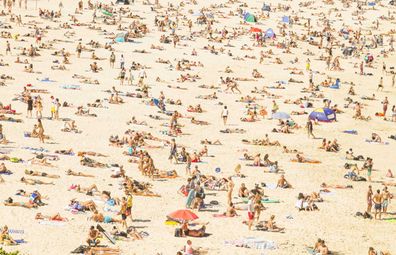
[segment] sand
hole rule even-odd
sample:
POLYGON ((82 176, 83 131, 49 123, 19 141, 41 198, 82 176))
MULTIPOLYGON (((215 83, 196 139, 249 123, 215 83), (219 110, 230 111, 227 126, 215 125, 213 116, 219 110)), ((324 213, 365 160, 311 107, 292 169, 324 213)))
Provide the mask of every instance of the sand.
MULTIPOLYGON (((285 227, 285 234, 251 231, 241 222, 247 219, 247 211, 240 211, 241 216, 233 218, 212 218, 213 212, 196 212, 202 222, 209 222, 206 229, 210 236, 203 238, 191 238, 194 247, 203 247, 210 254, 306 254, 305 247, 313 245, 317 238, 324 238, 330 250, 345 254, 366 254, 369 246, 394 254, 396 250, 394 244, 396 225, 385 221, 370 220, 354 217, 356 211, 365 211, 368 182, 352 182, 344 178, 344 152, 353 147, 355 153, 374 158, 373 190, 382 189, 381 181, 391 181, 385 177, 386 169, 393 169, 396 142, 386 138, 395 133, 394 123, 374 116, 375 112, 382 111, 381 101, 387 96, 390 103, 388 113, 395 101, 395 88, 391 87, 391 75, 382 73, 382 61, 388 68, 396 64, 393 52, 385 59, 379 51, 389 49, 387 36, 385 46, 363 52, 371 52, 375 57, 373 68, 364 69, 374 76, 361 76, 353 65, 361 62, 363 55, 359 58, 340 58, 342 71, 328 71, 325 62, 316 60, 325 51, 298 40, 298 48, 291 48, 292 54, 287 54, 273 46, 253 47, 252 34, 247 34, 229 42, 235 47, 225 47, 227 40, 223 43, 208 42, 206 38, 198 37, 191 41, 183 40, 174 48, 172 44, 159 44, 161 34, 169 35, 171 31, 161 32, 153 26, 156 13, 140 1, 128 6, 150 29, 149 33, 131 43, 118 43, 113 45, 117 57, 116 68, 110 68, 108 59, 110 52, 102 48, 95 50, 95 54, 106 59, 97 63, 105 70, 95 73, 89 72, 90 52, 83 52, 81 58, 77 58, 75 50, 80 38, 84 45, 92 39, 101 43, 110 42, 103 34, 83 26, 74 26, 70 29, 50 29, 43 35, 42 42, 57 39, 64 39, 72 41, 56 43, 53 50, 40 50, 41 56, 32 58, 21 56, 22 60, 27 58, 41 74, 23 72, 24 65, 14 63, 19 50, 14 47, 29 47, 35 40, 21 35, 34 31, 30 24, 35 21, 41 29, 48 25, 54 28, 65 22, 71 23, 68 14, 73 14, 78 2, 63 2, 62 17, 55 22, 38 17, 34 1, 29 1, 27 10, 13 7, 13 13, 22 15, 23 27, 11 22, 13 28, 5 30, 13 34, 19 33, 24 40, 1 39, 3 59, 9 66, 0 67, 1 73, 15 77, 0 89, 0 101, 5 105, 11 103, 13 109, 23 114, 15 117, 23 119, 23 123, 2 122, 4 133, 12 146, 10 155, 26 159, 33 157, 32 153, 20 147, 42 147, 50 151, 71 148, 75 151, 90 150, 109 155, 105 158, 93 157, 101 162, 122 164, 131 178, 152 183, 154 192, 161 194, 161 198, 134 197, 133 216, 143 221, 131 223, 150 234, 141 241, 117 242, 115 246, 121 248, 123 254, 175 254, 186 242, 187 238, 174 238, 174 227, 165 226, 164 222, 168 213, 185 207, 185 198, 176 192, 186 182, 185 164, 170 164, 168 159, 169 147, 148 150, 158 168, 164 170, 176 170, 181 178, 163 181, 153 181, 140 174, 136 164, 128 163, 128 157, 121 153, 127 149, 109 146, 109 135, 122 135, 128 128, 150 132, 155 136, 167 139, 160 131, 167 129, 159 125, 169 120, 159 121, 149 119, 148 114, 157 114, 158 108, 144 104, 143 99, 123 97, 125 103, 118 105, 104 103, 108 108, 92 108, 91 112, 97 114, 96 118, 75 116, 76 108, 60 107, 60 118, 73 118, 82 134, 62 133, 63 121, 43 119, 45 133, 53 138, 50 143, 42 144, 36 138, 24 138, 23 132, 32 130, 36 118, 26 118, 26 104, 10 100, 29 83, 35 88, 46 89, 50 94, 42 94, 45 118, 50 115, 50 95, 78 106, 99 99, 109 98, 109 94, 102 91, 115 87, 120 91, 133 92, 137 86, 120 86, 116 78, 119 73, 119 58, 123 53, 128 69, 132 61, 148 66, 146 83, 150 86, 150 97, 158 97, 161 91, 169 98, 182 100, 183 106, 167 105, 167 110, 175 110, 209 122, 208 126, 191 125, 189 119, 181 119, 183 135, 176 138, 177 144, 184 145, 190 152, 202 149, 200 141, 206 138, 210 140, 220 139, 222 146, 208 146, 210 154, 216 157, 203 158, 203 163, 197 164, 203 174, 225 177, 232 175, 236 164, 242 164, 242 172, 247 178, 234 178, 236 195, 242 182, 250 188, 259 183, 275 183, 280 178, 278 174, 263 173, 263 168, 248 167, 240 159, 245 149, 252 153, 270 154, 270 159, 278 161, 293 189, 279 190, 265 189, 265 195, 280 199, 280 204, 268 204, 260 219, 267 219, 274 213, 278 225, 285 227), (333 153, 318 150, 321 139, 307 139, 306 129, 293 130, 293 134, 270 133, 278 122, 267 118, 253 123, 240 122, 240 118, 245 116, 246 104, 235 101, 248 94, 255 87, 270 86, 279 80, 287 80, 291 77, 304 81, 303 84, 288 83, 285 90, 268 90, 283 97, 276 100, 282 111, 287 112, 303 110, 310 112, 315 108, 323 106, 322 99, 315 100, 313 109, 302 109, 297 106, 282 103, 287 98, 295 99, 306 94, 300 92, 308 83, 309 72, 305 71, 305 61, 309 56, 312 70, 325 74, 314 74, 314 82, 319 83, 328 76, 341 79, 341 89, 321 88, 322 93, 346 113, 337 115, 337 122, 314 125, 314 133, 317 137, 338 140, 341 146, 341 152, 333 153), (309 193, 319 191, 322 181, 330 184, 353 185, 353 189, 335 190, 332 195, 324 196, 324 202, 317 204, 320 210, 312 212, 299 212, 294 206, 298 192, 309 193), (306 157, 321 160, 322 164, 305 164, 291 163, 292 154, 282 154, 280 147, 263 147, 244 145, 240 140, 262 138, 266 135, 289 147, 303 151, 306 157), (250 77, 254 68, 264 75, 263 79, 250 82, 238 82, 242 95, 224 92, 225 85, 219 90, 197 88, 202 84, 217 84, 220 76, 250 77), (278 245, 276 250, 262 250, 240 248, 224 245, 225 240, 235 240, 245 237, 255 237, 273 241, 278 245), (342 109, 349 87, 344 83, 354 81, 356 94, 353 98, 364 103, 363 114, 373 117, 369 122, 353 119, 354 109, 342 109), (169 65, 155 63, 158 58, 170 60, 173 66, 183 58, 201 62, 205 67, 194 67, 189 72, 169 71, 169 65), (50 70, 54 60, 63 60, 50 54, 63 48, 72 53, 67 71, 50 70), (66 90, 59 87, 64 84, 80 84, 72 78, 73 74, 85 75, 100 81, 100 85, 81 84, 81 90, 66 90), (218 131, 225 128, 220 117, 223 106, 218 101, 228 106, 230 114, 227 128, 244 128, 246 134, 223 134, 218 131), (215 55, 203 49, 208 43, 231 51, 233 56, 256 55, 257 59, 234 60, 226 54, 215 55), (188 73, 199 75, 202 79, 192 82, 176 83, 179 74, 188 73), (372 132, 378 133, 389 145, 366 143, 372 132), (150 124, 146 126, 125 125, 133 116, 150 124), (187 106, 201 104, 204 113, 186 113, 187 106), (260 51, 274 51, 274 56, 259 64, 260 51), (216 90, 219 100, 202 100, 195 97, 212 93, 216 90), (291 75, 286 67, 294 67, 304 71, 304 75, 291 75), (379 100, 363 102, 360 97, 374 94, 379 100), (380 76, 384 76, 384 90, 376 92, 380 76), (6 40, 10 41, 12 48, 11 55, 5 55, 6 40), (46 76, 57 82, 46 83, 35 80, 46 76), (350 129, 358 130, 358 135, 349 135, 341 132, 350 129), (164 51, 150 49, 151 44, 164 46, 164 51), (167 84, 189 88, 185 90, 168 88, 167 84), (282 58, 283 64, 272 64, 276 56, 282 58), (71 38, 64 38, 65 31, 76 32, 71 38), (134 49, 147 50, 150 54, 133 53, 134 49), (224 74, 225 66, 230 66, 234 73, 224 74), (240 49, 244 43, 254 50, 246 51, 240 49), (302 54, 308 49, 313 52, 313 57, 302 54), (300 61, 294 65, 289 62, 297 57, 300 61), (191 56, 192 49, 196 49, 199 56, 191 56), (158 76, 166 83, 155 82, 158 76), (217 167, 222 168, 220 173, 214 172, 217 167)), ((0 224, 25 231, 23 238, 28 242, 5 250, 17 250, 27 254, 66 254, 85 242, 90 225, 96 225, 89 219, 90 213, 74 215, 64 210, 70 199, 89 200, 90 196, 66 190, 72 183, 86 186, 96 183, 99 189, 111 191, 114 196, 123 196, 123 191, 119 189, 119 179, 110 178, 111 169, 86 168, 80 165, 78 156, 61 156, 55 167, 44 167, 6 162, 6 166, 15 174, 4 177, 5 183, 0 184, 2 201, 12 196, 15 201, 27 201, 14 195, 17 189, 38 190, 49 198, 46 206, 35 209, 0 206, 0 224), (53 185, 27 186, 18 181, 26 168, 60 175, 53 185), (41 225, 33 218, 37 212, 50 215, 58 212, 71 220, 62 226, 41 225), (66 176, 65 172, 68 168, 97 176, 93 178, 66 176)), ((300 1, 270 1, 273 7, 279 4, 292 6, 290 10, 271 12, 270 17, 255 24, 240 25, 241 17, 216 18, 216 29, 240 27, 248 29, 252 26, 264 29, 273 28, 277 35, 276 43, 286 39, 278 34, 281 16, 297 13, 302 18, 311 17, 314 30, 320 11, 331 20, 332 27, 338 32, 344 24, 353 28, 361 27, 364 34, 371 29, 374 34, 385 33, 394 27, 395 21, 381 20, 379 29, 373 29, 373 22, 389 11, 395 16, 395 9, 382 0, 383 6, 376 6, 376 10, 369 10, 366 5, 365 19, 360 26, 352 14, 356 7, 356 2, 348 9, 338 1, 332 6, 319 1, 308 7, 299 7, 300 1), (329 15, 331 8, 339 9, 329 15)), ((216 199, 220 204, 215 209, 221 213, 226 210, 226 192, 207 191, 206 203, 216 199)), ((187 2, 179 11, 189 19, 197 19, 188 10, 197 11, 210 3, 200 0, 197 6, 187 2)), ((91 22, 93 11, 88 9, 85 0, 83 13, 75 16, 81 22, 91 22)), ((59 1, 37 1, 39 8, 58 10, 59 1)), ((242 9, 259 14, 262 1, 247 1, 248 7, 242 9)), ((216 9, 225 15, 231 10, 235 12, 240 2, 216 9)), ((101 15, 98 10, 97 25, 111 32, 117 33, 115 26, 101 24, 101 15)), ((272 100, 255 94, 260 99, 257 103, 271 109, 272 100)), ((296 123, 304 126, 308 115, 292 116, 296 123)), ((188 28, 181 25, 175 30, 178 35, 189 35, 188 28)), ((306 29, 296 23, 291 29, 297 33, 303 33, 306 29)), ((195 32, 205 29, 205 25, 192 24, 195 32)), ((333 56, 342 56, 340 47, 334 47, 333 56)), ((128 26, 133 19, 122 18, 122 26, 128 26)), ((1 16, 0 21, 8 24, 10 16, 1 16)), ((394 212, 394 206, 391 202, 388 211, 394 212)), ((139 71, 134 71, 135 85, 139 71)), ((112 224, 102 224, 109 231, 112 224)), ((216 0, 210 4, 220 4, 225 2, 216 0)), ((396 191, 394 187, 389 187, 391 193, 396 191)), ((347 42, 337 37, 341 44, 347 42)), ((159 1, 164 7, 168 3, 159 1)), ((175 6, 180 2, 171 1, 175 6)))

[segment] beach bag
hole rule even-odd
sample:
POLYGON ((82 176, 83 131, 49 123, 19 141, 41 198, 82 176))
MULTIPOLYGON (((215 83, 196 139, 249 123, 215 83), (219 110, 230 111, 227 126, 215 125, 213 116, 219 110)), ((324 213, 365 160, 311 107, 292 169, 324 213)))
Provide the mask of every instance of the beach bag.
POLYGON ((15 157, 11 158, 8 160, 13 163, 17 163, 20 162, 20 159, 15 157))
POLYGON ((177 228, 176 227, 174 236, 177 237, 181 237, 182 236, 181 229, 182 228, 177 228))

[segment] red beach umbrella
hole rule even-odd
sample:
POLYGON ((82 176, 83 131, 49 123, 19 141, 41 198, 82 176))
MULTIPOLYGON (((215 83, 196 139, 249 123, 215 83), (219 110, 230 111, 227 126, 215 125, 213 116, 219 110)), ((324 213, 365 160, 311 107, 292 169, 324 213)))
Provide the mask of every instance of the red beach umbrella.
POLYGON ((167 217, 168 217, 175 220, 184 221, 189 221, 193 220, 198 219, 198 216, 196 214, 189 210, 185 209, 182 209, 175 211, 167 215, 167 217))
POLYGON ((250 32, 254 33, 258 33, 263 31, 262 30, 258 28, 252 27, 251 26, 250 32))

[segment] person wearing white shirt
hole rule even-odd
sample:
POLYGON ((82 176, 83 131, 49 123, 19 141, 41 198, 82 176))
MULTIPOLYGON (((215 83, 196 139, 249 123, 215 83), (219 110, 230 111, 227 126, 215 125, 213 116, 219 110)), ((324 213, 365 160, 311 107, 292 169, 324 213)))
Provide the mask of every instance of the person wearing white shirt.
POLYGON ((228 111, 227 106, 224 106, 224 109, 222 111, 221 116, 223 120, 224 125, 228 124, 227 123, 228 117, 229 112, 228 111))

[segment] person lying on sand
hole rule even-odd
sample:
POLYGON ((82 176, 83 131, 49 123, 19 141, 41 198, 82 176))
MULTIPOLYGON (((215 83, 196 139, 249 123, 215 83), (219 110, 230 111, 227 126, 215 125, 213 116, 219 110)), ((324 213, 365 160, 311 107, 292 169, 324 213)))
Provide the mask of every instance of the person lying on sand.
POLYGON ((47 163, 47 158, 40 158, 42 159, 36 157, 32 158, 26 161, 29 163, 33 165, 37 165, 49 167, 55 167, 54 165, 48 162, 47 163))
POLYGON ((321 161, 308 159, 299 154, 296 154, 296 159, 292 159, 291 161, 293 162, 304 163, 321 163, 321 161))
POLYGON ((191 122, 192 124, 201 125, 209 125, 209 122, 205 121, 197 120, 193 117, 191 118, 191 122))
POLYGON ((330 188, 339 189, 349 189, 354 187, 351 185, 329 185, 325 183, 323 183, 319 186, 322 188, 326 189, 330 188))
POLYGON ((29 185, 56 185, 52 182, 46 182, 36 179, 34 179, 22 177, 20 180, 21 182, 26 184, 29 185))
POLYGON ((104 157, 108 157, 108 155, 92 151, 80 151, 77 153, 77 157, 78 155, 79 157, 88 155, 89 156, 104 157))
POLYGON ((27 175, 34 176, 38 176, 50 178, 60 178, 60 176, 58 175, 50 174, 43 172, 35 171, 31 170, 27 170, 26 168, 25 173, 27 175))
POLYGON ((65 155, 74 155, 73 149, 71 147, 70 149, 64 150, 55 150, 55 153, 65 155))
POLYGON ((6 206, 21 207, 30 209, 33 208, 37 208, 37 204, 33 204, 29 202, 14 202, 12 198, 7 198, 9 199, 5 200, 4 205, 6 206))
POLYGON ((282 153, 291 153, 296 154, 294 153, 301 154, 303 153, 295 149, 289 149, 285 146, 283 146, 282 149, 282 153))
POLYGON ((219 141, 221 140, 215 139, 217 140, 210 141, 207 139, 203 140, 201 140, 201 144, 210 145, 221 145, 223 144, 219 141))
POLYGON ((64 217, 63 217, 58 213, 54 215, 50 216, 43 215, 42 213, 37 213, 35 217, 36 220, 42 220, 59 221, 68 221, 68 219, 64 217))
POLYGON ((122 223, 122 220, 119 220, 114 218, 110 216, 105 216, 101 213, 100 213, 96 210, 94 210, 91 219, 92 220, 96 222, 111 223, 122 223))
POLYGON ((95 177, 94 175, 86 174, 85 173, 72 171, 71 169, 68 169, 66 172, 67 175, 73 176, 88 177, 95 177))

